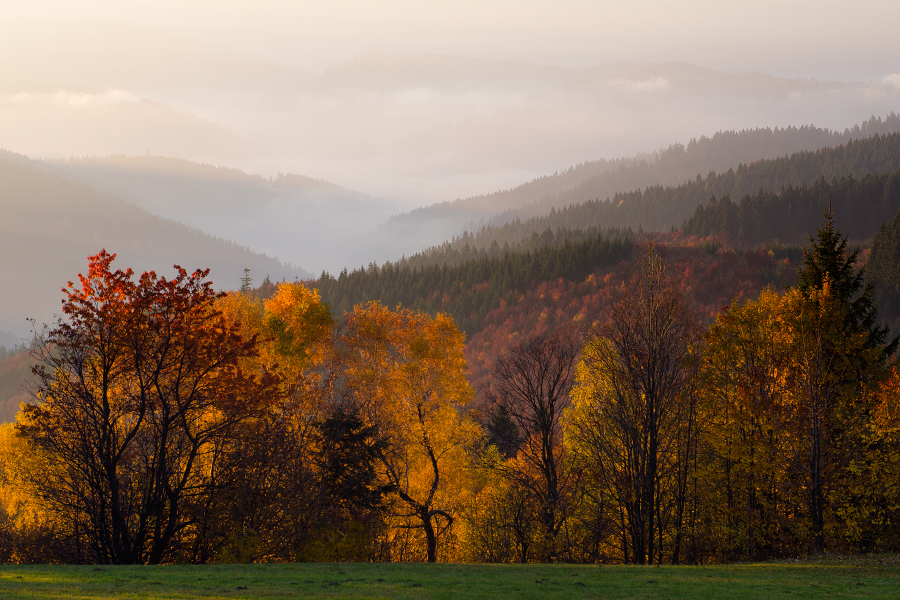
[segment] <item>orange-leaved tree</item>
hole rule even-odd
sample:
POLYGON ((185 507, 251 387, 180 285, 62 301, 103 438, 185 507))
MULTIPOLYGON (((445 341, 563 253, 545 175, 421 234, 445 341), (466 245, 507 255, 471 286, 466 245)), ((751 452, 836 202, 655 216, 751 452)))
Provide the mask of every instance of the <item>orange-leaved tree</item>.
POLYGON ((315 466, 318 444, 317 426, 330 414, 331 390, 335 375, 333 360, 333 320, 327 306, 321 302, 317 292, 297 283, 281 282, 272 296, 265 300, 246 292, 232 293, 218 299, 216 305, 228 321, 235 324, 244 337, 258 337, 257 353, 241 360, 243 370, 256 373, 275 372, 279 379, 278 402, 271 405, 268 410, 243 424, 240 436, 222 448, 219 459, 218 492, 205 508, 204 535, 194 561, 297 561, 315 558, 347 558, 343 555, 325 556, 321 549, 310 551, 322 531, 333 524, 325 514, 333 504, 322 493, 320 482, 323 475, 315 466))
POLYGON ((467 448, 477 436, 476 425, 465 416, 464 409, 472 397, 463 350, 465 338, 448 315, 439 314, 435 317, 406 309, 391 310, 375 302, 355 307, 347 316, 346 332, 342 340, 346 354, 347 384, 354 394, 359 414, 367 424, 376 428, 384 443, 378 450, 381 478, 395 498, 394 513, 396 521, 393 558, 400 560, 416 559, 423 540, 426 560, 436 562, 438 555, 438 540, 448 533, 455 520, 463 492, 462 480, 466 475, 467 448), (422 531, 425 540, 408 535, 414 531, 422 531))
POLYGON ((209 469, 222 440, 231 437, 239 425, 277 398, 276 378, 267 373, 246 373, 240 361, 257 353, 257 338, 243 338, 215 307, 216 295, 204 271, 187 272, 176 265, 177 275, 170 280, 147 271, 135 280, 133 270, 112 270, 114 255, 103 251, 90 258, 88 276, 79 275, 81 287, 68 283, 62 316, 34 347, 39 356, 33 402, 25 406, 17 430, 52 456, 50 472, 40 474, 39 488, 45 499, 74 523, 72 534, 87 541, 82 560, 119 564, 154 563, 177 559, 192 540, 195 518, 194 510, 213 489, 209 469))

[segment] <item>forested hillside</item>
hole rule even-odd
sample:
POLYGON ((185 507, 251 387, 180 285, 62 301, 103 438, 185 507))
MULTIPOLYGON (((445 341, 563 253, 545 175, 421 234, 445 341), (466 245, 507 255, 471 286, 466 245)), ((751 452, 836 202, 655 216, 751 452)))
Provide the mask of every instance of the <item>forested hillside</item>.
MULTIPOLYGON (((847 143, 852 140, 900 132, 900 116, 892 113, 885 118, 875 117, 842 132, 809 126, 719 132, 710 137, 702 136, 686 144, 675 144, 655 152, 622 159, 589 161, 555 174, 542 177, 512 189, 479 196, 440 203, 393 217, 387 227, 446 219, 457 228, 471 228, 470 223, 485 219, 489 225, 500 226, 516 219, 526 219, 545 214, 552 208, 560 208, 593 200, 604 200, 619 193, 656 186, 676 186, 712 171, 723 172, 741 165, 847 143)), ((641 222, 625 223, 636 228, 641 222)))
POLYGON ((875 286, 875 299, 884 317, 894 326, 894 330, 900 333, 900 211, 894 218, 884 223, 873 238, 871 255, 867 264, 867 271, 875 286))
POLYGON ((580 280, 599 268, 611 266, 630 257, 633 240, 628 237, 613 237, 597 233, 581 241, 573 242, 563 238, 558 245, 547 245, 532 251, 502 252, 498 249, 452 266, 430 266, 419 269, 400 264, 371 265, 368 269, 344 271, 336 278, 324 273, 315 284, 324 301, 330 305, 335 315, 340 315, 358 304, 376 300, 393 307, 398 305, 432 314, 443 312, 450 314, 462 330, 470 333, 479 330, 485 316, 504 302, 510 302, 533 282, 559 279, 580 280))
MULTIPOLYGON (((473 386, 481 390, 488 384, 497 359, 529 335, 549 333, 560 327, 571 325, 590 329, 606 322, 609 308, 619 297, 617 290, 635 266, 633 252, 625 261, 596 270, 584 278, 555 278, 536 281, 489 313, 483 320, 480 329, 468 335, 466 350, 473 386)), ((797 247, 775 247, 771 249, 737 251, 714 239, 686 243, 676 235, 663 235, 657 241, 657 251, 668 260, 674 281, 699 320, 705 324, 711 323, 723 306, 753 297, 768 286, 779 289, 796 282, 796 269, 801 257, 801 249, 797 247)))
POLYGON ((654 154, 655 160, 646 161, 638 160, 630 167, 603 175, 595 175, 576 186, 539 202, 533 207, 527 207, 497 216, 492 222, 501 223, 508 221, 510 216, 527 217, 543 214, 551 207, 559 208, 591 199, 605 199, 618 193, 642 188, 677 186, 686 181, 711 172, 723 173, 729 170, 736 170, 738 165, 746 165, 844 144, 878 135, 883 136, 900 132, 900 115, 892 113, 883 120, 874 116, 869 120, 840 132, 808 126, 797 128, 744 130, 740 132, 719 132, 711 138, 704 137, 690 141, 686 147, 675 145, 654 154))
MULTIPOLYGON (((584 229, 592 227, 642 229, 646 231, 665 231, 679 227, 712 197, 740 198, 763 191, 773 195, 780 193, 782 188, 816 184, 822 193, 828 193, 822 185, 831 186, 833 179, 848 176, 861 178, 870 173, 883 174, 900 169, 900 134, 876 135, 834 147, 796 153, 776 159, 755 161, 721 173, 711 173, 676 186, 656 186, 615 194, 612 198, 591 200, 573 204, 561 209, 551 208, 549 214, 499 225, 486 225, 474 233, 467 232, 442 245, 433 247, 406 260, 415 265, 439 264, 452 259, 467 246, 474 249, 488 248, 495 242, 502 248, 506 243, 512 248, 525 239, 533 239, 536 233, 542 235, 547 231, 584 229)), ((865 212, 853 207, 853 236, 861 239, 871 236, 885 218, 892 218, 893 214, 872 213, 867 204, 865 212)), ((823 204, 795 225, 800 234, 787 237, 776 235, 764 239, 780 239, 787 243, 802 243, 821 215, 823 204)), ((703 229, 708 236, 716 231, 703 229)), ((748 243, 755 244, 762 240, 754 239, 748 243)), ((853 202, 848 195, 848 208, 853 202)))
POLYGON ((900 170, 887 173, 867 174, 858 179, 852 175, 829 181, 823 177, 811 185, 787 186, 778 193, 764 192, 745 196, 738 202, 727 195, 718 199, 713 195, 705 206, 700 205, 682 227, 684 234, 704 237, 724 232, 737 244, 743 247, 752 247, 765 242, 778 241, 795 244, 803 242, 820 218, 823 210, 830 205, 842 223, 844 232, 857 241, 867 240, 877 233, 884 221, 891 221, 900 209, 900 170))
POLYGON ((583 228, 559 228, 554 231, 548 227, 541 232, 531 229, 530 234, 526 234, 527 226, 511 227, 502 229, 505 235, 499 239, 492 240, 490 246, 482 246, 477 243, 476 236, 465 232, 455 240, 399 260, 393 265, 420 270, 433 266, 457 266, 464 262, 477 258, 492 257, 511 252, 535 252, 547 246, 559 246, 567 241, 574 244, 599 236, 611 239, 627 239, 635 236, 630 228, 603 228, 595 226, 583 228))

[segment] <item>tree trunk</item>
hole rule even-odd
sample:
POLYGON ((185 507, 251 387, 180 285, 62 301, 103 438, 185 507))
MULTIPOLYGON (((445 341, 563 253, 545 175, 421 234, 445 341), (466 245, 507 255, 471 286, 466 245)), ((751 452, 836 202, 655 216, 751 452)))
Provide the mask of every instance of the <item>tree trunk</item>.
POLYGON ((426 538, 427 562, 434 563, 437 561, 436 552, 436 537, 433 525, 431 519, 431 517, 426 511, 420 515, 423 525, 426 538))

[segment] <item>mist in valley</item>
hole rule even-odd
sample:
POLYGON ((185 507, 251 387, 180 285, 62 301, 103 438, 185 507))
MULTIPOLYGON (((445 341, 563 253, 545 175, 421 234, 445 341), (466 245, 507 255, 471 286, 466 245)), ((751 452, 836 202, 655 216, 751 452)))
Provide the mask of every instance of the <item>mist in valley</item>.
MULTIPOLYGON (((900 111, 900 44, 891 27, 900 17, 896 4, 870 0, 846 9, 841 3, 757 3, 751 7, 725 3, 649 0, 630 4, 566 2, 552 6, 539 3, 333 3, 327 7, 271 2, 246 7, 238 3, 155 3, 155 7, 131 8, 97 1, 80 3, 37 2, 13 6, 0 26, 0 148, 16 153, 46 176, 63 179, 139 209, 129 219, 140 221, 145 214, 243 247, 251 254, 211 277, 224 288, 236 288, 238 274, 257 253, 273 261, 254 265, 254 277, 296 278, 400 259, 527 205, 539 206, 551 194, 575 203, 596 197, 570 191, 583 182, 578 174, 504 204, 495 193, 589 162, 641 156, 652 162, 656 151, 721 131, 811 125, 841 132, 870 118, 900 111)), ((17 241, 22 259, 9 263, 13 279, 51 296, 63 283, 17 241)), ((97 237, 93 234, 60 250, 72 279, 97 237)), ((25 236, 11 209, 28 195, 2 194, 6 242, 25 236)), ((184 247, 182 263, 189 268, 212 265, 211 250, 184 247)), ((21 315, 24 303, 0 327, 18 334, 25 315, 48 321, 47 313, 21 315)), ((141 255, 141 268, 171 269, 166 255, 141 255)), ((50 231, 57 208, 40 208, 50 231)))

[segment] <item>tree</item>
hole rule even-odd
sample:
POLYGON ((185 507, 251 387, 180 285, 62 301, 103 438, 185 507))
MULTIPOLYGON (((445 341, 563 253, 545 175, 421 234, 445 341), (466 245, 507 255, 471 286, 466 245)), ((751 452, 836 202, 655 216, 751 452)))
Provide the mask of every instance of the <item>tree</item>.
POLYGON ((40 489, 44 498, 69 516, 90 545, 95 561, 114 564, 157 563, 174 558, 185 544, 196 518, 192 511, 210 491, 217 446, 233 435, 240 424, 277 398, 275 376, 248 374, 239 367, 241 359, 255 355, 257 338, 243 339, 214 306, 217 295, 206 278, 208 271, 187 272, 176 265, 177 277, 169 280, 147 271, 134 282, 132 270, 111 270, 115 255, 102 251, 90 259, 88 276, 79 275, 81 289, 69 282, 60 319, 33 347, 41 363, 35 370, 37 382, 33 403, 26 405, 17 430, 52 456, 50 472, 41 474, 40 489))
MULTIPOLYGON (((537 506, 542 537, 536 543, 540 557, 546 561, 557 554, 557 537, 567 515, 570 488, 575 475, 563 465, 565 459, 560 418, 569 404, 569 394, 573 381, 579 348, 573 330, 559 329, 550 334, 534 336, 513 348, 497 361, 490 388, 486 392, 486 399, 494 408, 495 421, 505 418, 511 419, 515 427, 505 424, 493 427, 491 433, 499 442, 498 447, 511 458, 489 465, 516 485, 512 487, 526 490, 537 506)), ((520 557, 524 563, 528 555, 523 551, 520 557)), ((526 545, 520 540, 520 547, 526 545)))
POLYGON ((885 343, 889 331, 887 327, 878 325, 878 308, 873 299, 874 288, 871 282, 866 283, 865 268, 856 270, 859 248, 847 249, 848 237, 834 228, 834 215, 830 208, 824 211, 825 223, 818 229, 816 237, 810 236, 811 248, 804 248, 804 263, 798 267, 797 289, 808 297, 813 290, 820 290, 828 283, 831 288, 831 295, 846 308, 844 328, 850 332, 862 331, 867 334, 867 347, 881 347, 886 358, 897 349, 900 338, 894 340, 885 347, 885 343))
POLYGON ((240 293, 248 294, 252 292, 252 284, 253 280, 251 274, 251 270, 248 268, 244 268, 242 276, 240 280, 241 283, 240 288, 240 293))
POLYGON ((859 248, 847 252, 847 237, 834 229, 833 214, 830 208, 824 212, 825 221, 815 237, 810 236, 811 249, 804 249, 804 264, 800 266, 797 288, 786 295, 787 311, 785 318, 793 333, 793 390, 798 410, 796 422, 804 424, 808 459, 794 462, 808 475, 809 503, 815 552, 822 553, 825 547, 825 514, 828 490, 850 461, 855 448, 862 446, 861 435, 871 409, 871 391, 885 373, 886 362, 897 348, 900 337, 885 345, 889 329, 878 324, 878 309, 873 298, 873 283, 865 283, 865 269, 856 270, 859 248))
POLYGON ((665 262, 651 244, 636 265, 636 271, 622 289, 620 299, 610 310, 610 323, 600 328, 598 338, 585 349, 578 393, 581 398, 577 410, 581 431, 573 434, 603 474, 602 479, 613 492, 622 512, 623 555, 637 564, 662 562, 664 533, 667 526, 674 528, 673 563, 678 560, 688 467, 693 457, 696 421, 694 390, 696 355, 699 348, 699 326, 667 271, 665 262))
POLYGON ((216 306, 244 338, 258 337, 257 352, 241 360, 241 368, 248 373, 272 372, 278 374, 278 402, 243 424, 236 439, 220 448, 216 478, 216 493, 204 507, 203 538, 192 561, 201 562, 212 560, 252 561, 271 560, 282 561, 368 559, 371 546, 350 547, 342 541, 353 524, 345 521, 353 516, 335 508, 331 492, 317 457, 324 444, 320 428, 334 413, 334 384, 338 372, 334 359, 333 317, 316 292, 296 283, 281 282, 272 298, 264 300, 259 295, 229 294, 216 300, 216 306))
POLYGON ((900 370, 895 364, 889 377, 884 380, 876 392, 875 409, 865 431, 865 447, 854 455, 849 467, 851 479, 841 492, 842 507, 841 516, 846 522, 846 535, 856 548, 869 552, 895 551, 900 545, 900 370))
POLYGON ((424 534, 425 555, 428 562, 436 562, 438 555, 437 541, 455 522, 468 448, 478 433, 475 424, 462 413, 473 393, 466 379, 467 369, 463 352, 464 338, 450 317, 442 314, 432 318, 423 313, 400 308, 392 311, 375 302, 355 307, 347 317, 347 330, 341 341, 345 346, 348 384, 358 402, 358 414, 384 436, 385 444, 378 447, 381 485, 388 487, 397 501, 394 512, 401 532, 420 531, 424 534))
POLYGON ((706 425, 703 438, 707 457, 701 468, 706 491, 706 512, 712 522, 709 544, 723 560, 751 560, 794 553, 796 523, 784 508, 792 503, 787 491, 794 489, 778 461, 786 434, 782 419, 787 383, 784 375, 790 362, 790 337, 784 330, 783 296, 772 289, 766 289, 756 298, 734 303, 718 315, 705 337, 706 342, 701 375, 703 403, 706 425))
POLYGON ((786 401, 783 406, 782 427, 786 434, 782 449, 785 469, 793 474, 807 492, 807 503, 813 551, 820 554, 825 550, 826 513, 829 492, 838 486, 858 442, 854 438, 861 432, 870 411, 866 406, 869 401, 868 385, 860 377, 869 378, 878 362, 878 348, 868 347, 871 339, 864 331, 847 329, 847 310, 839 292, 831 287, 830 280, 826 279, 822 288, 812 290, 805 296, 799 288, 785 294, 781 318, 790 337, 789 358, 786 367, 786 401), (857 368, 861 362, 866 367, 863 373, 857 368))

